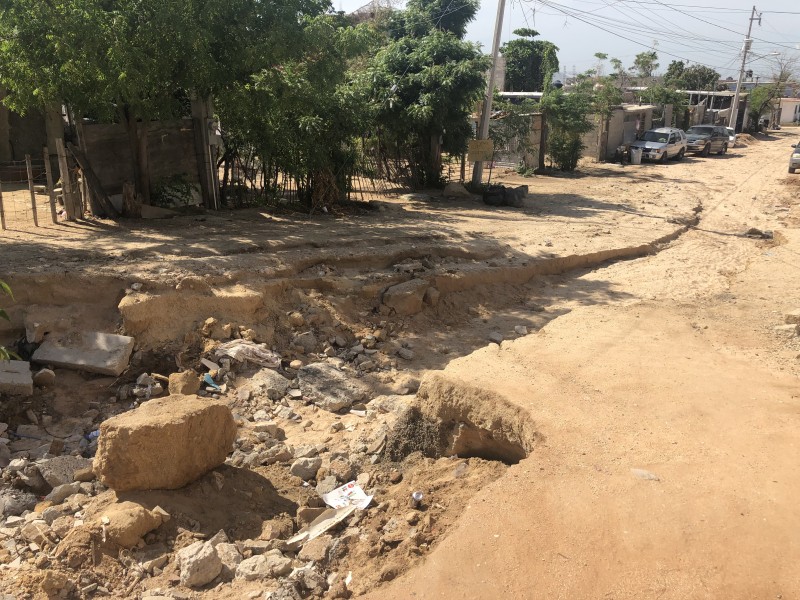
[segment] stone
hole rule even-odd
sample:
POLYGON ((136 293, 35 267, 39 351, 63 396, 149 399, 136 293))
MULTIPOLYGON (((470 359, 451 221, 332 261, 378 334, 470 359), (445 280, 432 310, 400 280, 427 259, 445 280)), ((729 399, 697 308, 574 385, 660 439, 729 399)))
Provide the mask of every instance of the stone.
POLYGON ((318 342, 316 337, 311 331, 307 331, 294 336, 292 341, 292 345, 301 347, 306 354, 310 354, 315 352, 318 342))
POLYGON ((519 326, 515 326, 514 330, 517 335, 526 335, 528 334, 528 330, 526 326, 522 326, 518 325, 519 326))
POLYGON ((304 458, 296 460, 291 465, 290 470, 291 474, 299 477, 305 481, 315 478, 317 472, 322 465, 322 459, 318 457, 312 458, 304 458))
POLYGON ((303 367, 298 373, 298 378, 302 394, 322 409, 334 412, 350 407, 354 402, 360 402, 367 399, 370 390, 361 382, 352 378, 334 366, 326 363, 315 363, 303 367))
POLYGON ((215 546, 216 552, 222 564, 222 569, 220 574, 224 580, 229 580, 235 577, 237 567, 242 562, 243 558, 236 545, 232 543, 220 543, 215 546))
POLYGON ((414 359, 415 355, 414 351, 408 348, 400 348, 397 352, 398 356, 403 359, 409 361, 414 359))
POLYGON ((289 365, 289 368, 294 370, 298 370, 302 368, 304 363, 300 360, 295 359, 297 360, 292 360, 289 365))
POLYGON ((0 361, 0 394, 4 394, 14 396, 31 396, 33 393, 33 381, 30 368, 30 363, 26 361, 12 360, 7 361, 0 361))
POLYGON ((485 204, 493 206, 509 206, 518 208, 523 207, 525 198, 528 194, 528 186, 520 186, 516 188, 510 188, 500 185, 491 185, 483 192, 483 200, 485 204))
POLYGON ((426 291, 423 299, 425 303, 432 307, 437 307, 440 300, 441 294, 437 288, 433 287, 429 287, 426 291))
POLYGON ((133 337, 97 332, 73 332, 71 333, 48 337, 33 354, 33 362, 118 377, 127 368, 135 341, 133 337))
POLYGON ((54 504, 59 504, 64 501, 68 497, 81 492, 81 482, 74 482, 67 484, 63 484, 53 488, 51 492, 44 499, 51 502, 54 504))
POLYGON ((493 343, 500 344, 504 341, 504 337, 502 333, 498 332, 491 332, 488 337, 489 341, 493 343))
POLYGON ((416 278, 409 281, 392 286, 385 290, 382 297, 382 303, 392 309, 399 315, 404 316, 408 316, 416 314, 423 310, 423 299, 430 284, 425 280, 416 278))
POLYGON ((94 461, 94 470, 100 482, 117 491, 160 489, 177 489, 195 480, 212 469, 224 463, 232 448, 237 432, 236 424, 229 408, 223 402, 211 401, 192 396, 174 395, 148 401, 138 408, 114 417, 101 424, 96 455, 94 461))
POLYGON ((785 314, 785 324, 800 324, 800 309, 798 309, 785 314))
POLYGON ((42 368, 33 375, 33 384, 38 387, 47 388, 52 388, 54 385, 56 376, 53 370, 46 368, 42 368))
POLYGON ((95 480, 96 477, 90 460, 90 465, 84 468, 78 469, 74 472, 74 480, 80 482, 90 482, 95 480))
POLYGON ((284 557, 282 553, 278 550, 272 550, 264 554, 257 555, 242 561, 238 566, 236 570, 236 578, 248 581, 254 581, 287 575, 292 571, 291 559, 284 557))
POLYGON ((75 475, 76 471, 88 468, 91 469, 92 461, 89 459, 69 455, 66 455, 40 461, 36 465, 39 472, 47 483, 54 488, 64 484, 69 484, 76 480, 75 475))
POLYGON ((221 572, 223 568, 223 564, 214 547, 208 542, 198 541, 178 551, 177 556, 177 564, 180 574, 180 584, 189 587, 201 587, 213 581, 221 572))
POLYGON ((194 395, 200 390, 201 384, 200 377, 193 370, 188 370, 177 373, 173 373, 169 375, 168 391, 170 395, 194 395))
POLYGON ((50 530, 45 521, 41 520, 34 520, 24 525, 20 530, 20 536, 27 542, 36 544, 41 547, 43 547, 54 542, 51 538, 50 530))
POLYGON ((273 446, 260 454, 259 459, 260 464, 266 466, 280 462, 287 462, 293 459, 294 457, 285 444, 278 444, 273 446))
POLYGON ((274 421, 268 420, 270 421, 259 421, 254 423, 252 427, 253 431, 267 433, 271 437, 277 437, 279 429, 278 424, 274 421))
POLYGON ((800 325, 790 324, 780 325, 773 328, 776 333, 791 337, 798 335, 800 335, 800 325))
POLYGON ((169 518, 154 510, 150 511, 137 503, 126 501, 111 506, 101 514, 97 521, 98 525, 105 525, 106 537, 123 548, 134 548, 146 534, 158 528, 158 527, 169 518))
POLYGON ((0 515, 5 517, 10 516, 20 516, 24 511, 33 509, 37 502, 37 497, 32 493, 26 491, 10 488, 0 490, 0 515))
POLYGON ((320 481, 318 483, 316 487, 316 491, 319 496, 329 493, 340 486, 339 481, 336 476, 330 475, 325 477, 320 481))
POLYGON ((298 559, 318 562, 324 562, 327 558, 328 550, 331 545, 333 540, 330 535, 322 535, 305 543, 298 555, 298 559))
POLYGON ((444 197, 452 198, 456 198, 471 199, 472 195, 466 188, 463 184, 456 182, 451 182, 446 185, 443 192, 444 197))
POLYGON ((295 311, 295 312, 290 313, 289 317, 289 321, 292 327, 298 328, 305 326, 305 319, 300 312, 295 311))

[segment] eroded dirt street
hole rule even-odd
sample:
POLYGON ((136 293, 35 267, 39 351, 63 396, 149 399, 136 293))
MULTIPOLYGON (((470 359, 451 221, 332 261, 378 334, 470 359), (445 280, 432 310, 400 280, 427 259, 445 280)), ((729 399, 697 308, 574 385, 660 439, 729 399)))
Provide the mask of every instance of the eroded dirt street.
MULTIPOLYGON (((786 314, 800 308, 800 185, 784 169, 793 134, 779 133, 718 157, 639 167, 588 164, 580 178, 504 178, 531 187, 524 210, 491 209, 475 201, 426 197, 385 199, 363 214, 307 220, 255 211, 145 223, 79 225, 12 231, 0 237, 0 273, 15 289, 10 337, 35 313, 62 326, 124 332, 138 341, 128 374, 115 381, 56 369, 56 392, 36 395, 33 411, 52 430, 83 422, 87 431, 126 407, 107 396, 145 371, 168 374, 183 368, 203 369, 198 360, 231 334, 268 344, 281 356, 286 382, 297 376, 299 364, 329 363, 369 389, 363 415, 322 410, 306 399, 259 397, 258 373, 241 369, 222 396, 240 420, 237 450, 224 466, 181 491, 119 494, 98 487, 72 501, 86 523, 123 499, 163 508, 173 516, 167 531, 148 533, 140 547, 70 570, 58 555, 78 556, 65 537, 43 558, 25 551, 14 568, 0 567, 0 592, 45 599, 44 571, 67 576, 74 597, 285 598, 280 577, 220 579, 194 589, 181 584, 174 553, 223 529, 246 557, 278 547, 304 576, 293 583, 303 596, 341 597, 343 577, 351 571, 350 592, 372 599, 800 598, 800 531, 797 424, 800 417, 800 336, 783 327, 786 314), (375 496, 374 504, 336 532, 320 556, 284 548, 280 542, 303 525, 293 511, 317 505, 313 486, 330 476, 342 483, 357 476, 375 496), (390 288, 418 280, 437 292, 405 316, 389 308, 390 288), (454 458, 428 444, 425 428, 433 422, 465 429, 454 458), (265 418, 276 419, 291 459, 267 464, 257 457, 278 447, 255 427, 265 418), (311 447, 322 460, 320 472, 305 480, 289 473, 289 463, 311 447), (409 510, 408 496, 418 489, 426 495, 421 511, 409 510), (774 240, 743 236, 749 228, 774 231, 774 240), (143 568, 145 557, 167 556, 156 570, 143 568)), ((11 430, 26 422, 26 413, 5 412, 11 430)))

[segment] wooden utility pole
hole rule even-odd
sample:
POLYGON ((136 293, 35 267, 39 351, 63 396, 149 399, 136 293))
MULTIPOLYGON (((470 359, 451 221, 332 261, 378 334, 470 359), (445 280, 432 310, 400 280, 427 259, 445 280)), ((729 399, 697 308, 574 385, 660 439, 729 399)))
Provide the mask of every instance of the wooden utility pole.
MULTIPOLYGON (((488 80, 487 90, 482 109, 477 136, 478 141, 488 139, 494 89, 495 75, 498 59, 504 14, 505 6, 505 0, 499 0, 494 35, 492 55, 492 65, 488 80)), ((473 169, 472 184, 476 187, 481 185, 483 172, 483 161, 476 161, 473 169)))
POLYGON ((753 6, 751 15, 749 22, 748 32, 744 41, 742 61, 735 94, 731 110, 731 115, 729 127, 736 129, 738 118, 740 96, 746 65, 747 55, 752 45, 751 35, 753 23, 756 19, 761 25, 761 14, 758 14, 755 6, 753 6))
POLYGON ((6 230, 6 225, 4 207, 3 202, 2 185, 0 181, 0 227, 2 230, 6 230))

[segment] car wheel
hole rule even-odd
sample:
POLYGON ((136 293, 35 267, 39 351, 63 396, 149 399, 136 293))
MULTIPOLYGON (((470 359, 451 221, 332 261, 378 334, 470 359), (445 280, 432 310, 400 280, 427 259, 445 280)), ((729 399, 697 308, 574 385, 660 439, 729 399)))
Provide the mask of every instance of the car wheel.
POLYGON ((679 152, 676 157, 676 160, 681 160, 684 158, 685 154, 685 148, 681 148, 679 152))
POLYGON ((665 150, 665 151, 659 161, 660 162, 663 164, 667 163, 668 159, 668 151, 665 150))
POLYGON ((710 144, 707 144, 701 152, 700 155, 703 157, 708 157, 710 153, 710 144))
POLYGON ((796 169, 791 167, 789 167, 788 171, 790 174, 794 174, 796 169))
POLYGON ((719 153, 717 154, 722 155, 723 155, 727 153, 728 146, 726 145, 728 144, 723 144, 723 145, 719 153))

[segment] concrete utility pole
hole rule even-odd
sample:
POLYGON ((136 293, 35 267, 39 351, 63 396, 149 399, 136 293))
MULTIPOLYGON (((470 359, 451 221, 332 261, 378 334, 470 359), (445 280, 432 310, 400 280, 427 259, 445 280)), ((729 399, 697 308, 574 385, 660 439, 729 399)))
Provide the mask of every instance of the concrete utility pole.
MULTIPOLYGON (((483 104, 482 111, 477 134, 477 140, 483 140, 488 139, 489 128, 492 106, 495 77, 495 71, 497 66, 505 5, 506 0, 499 0, 495 26, 492 56, 492 65, 488 80, 487 93, 483 104)), ((474 163, 472 182, 473 186, 478 186, 482 183, 483 165, 483 161, 478 161, 474 163)))
POLYGON ((752 45, 751 35, 753 23, 756 19, 761 26, 761 14, 757 13, 757 9, 754 5, 749 22, 748 32, 744 41, 742 62, 734 98, 731 110, 731 117, 729 127, 736 129, 738 114, 740 95, 746 66, 747 55, 752 45))

